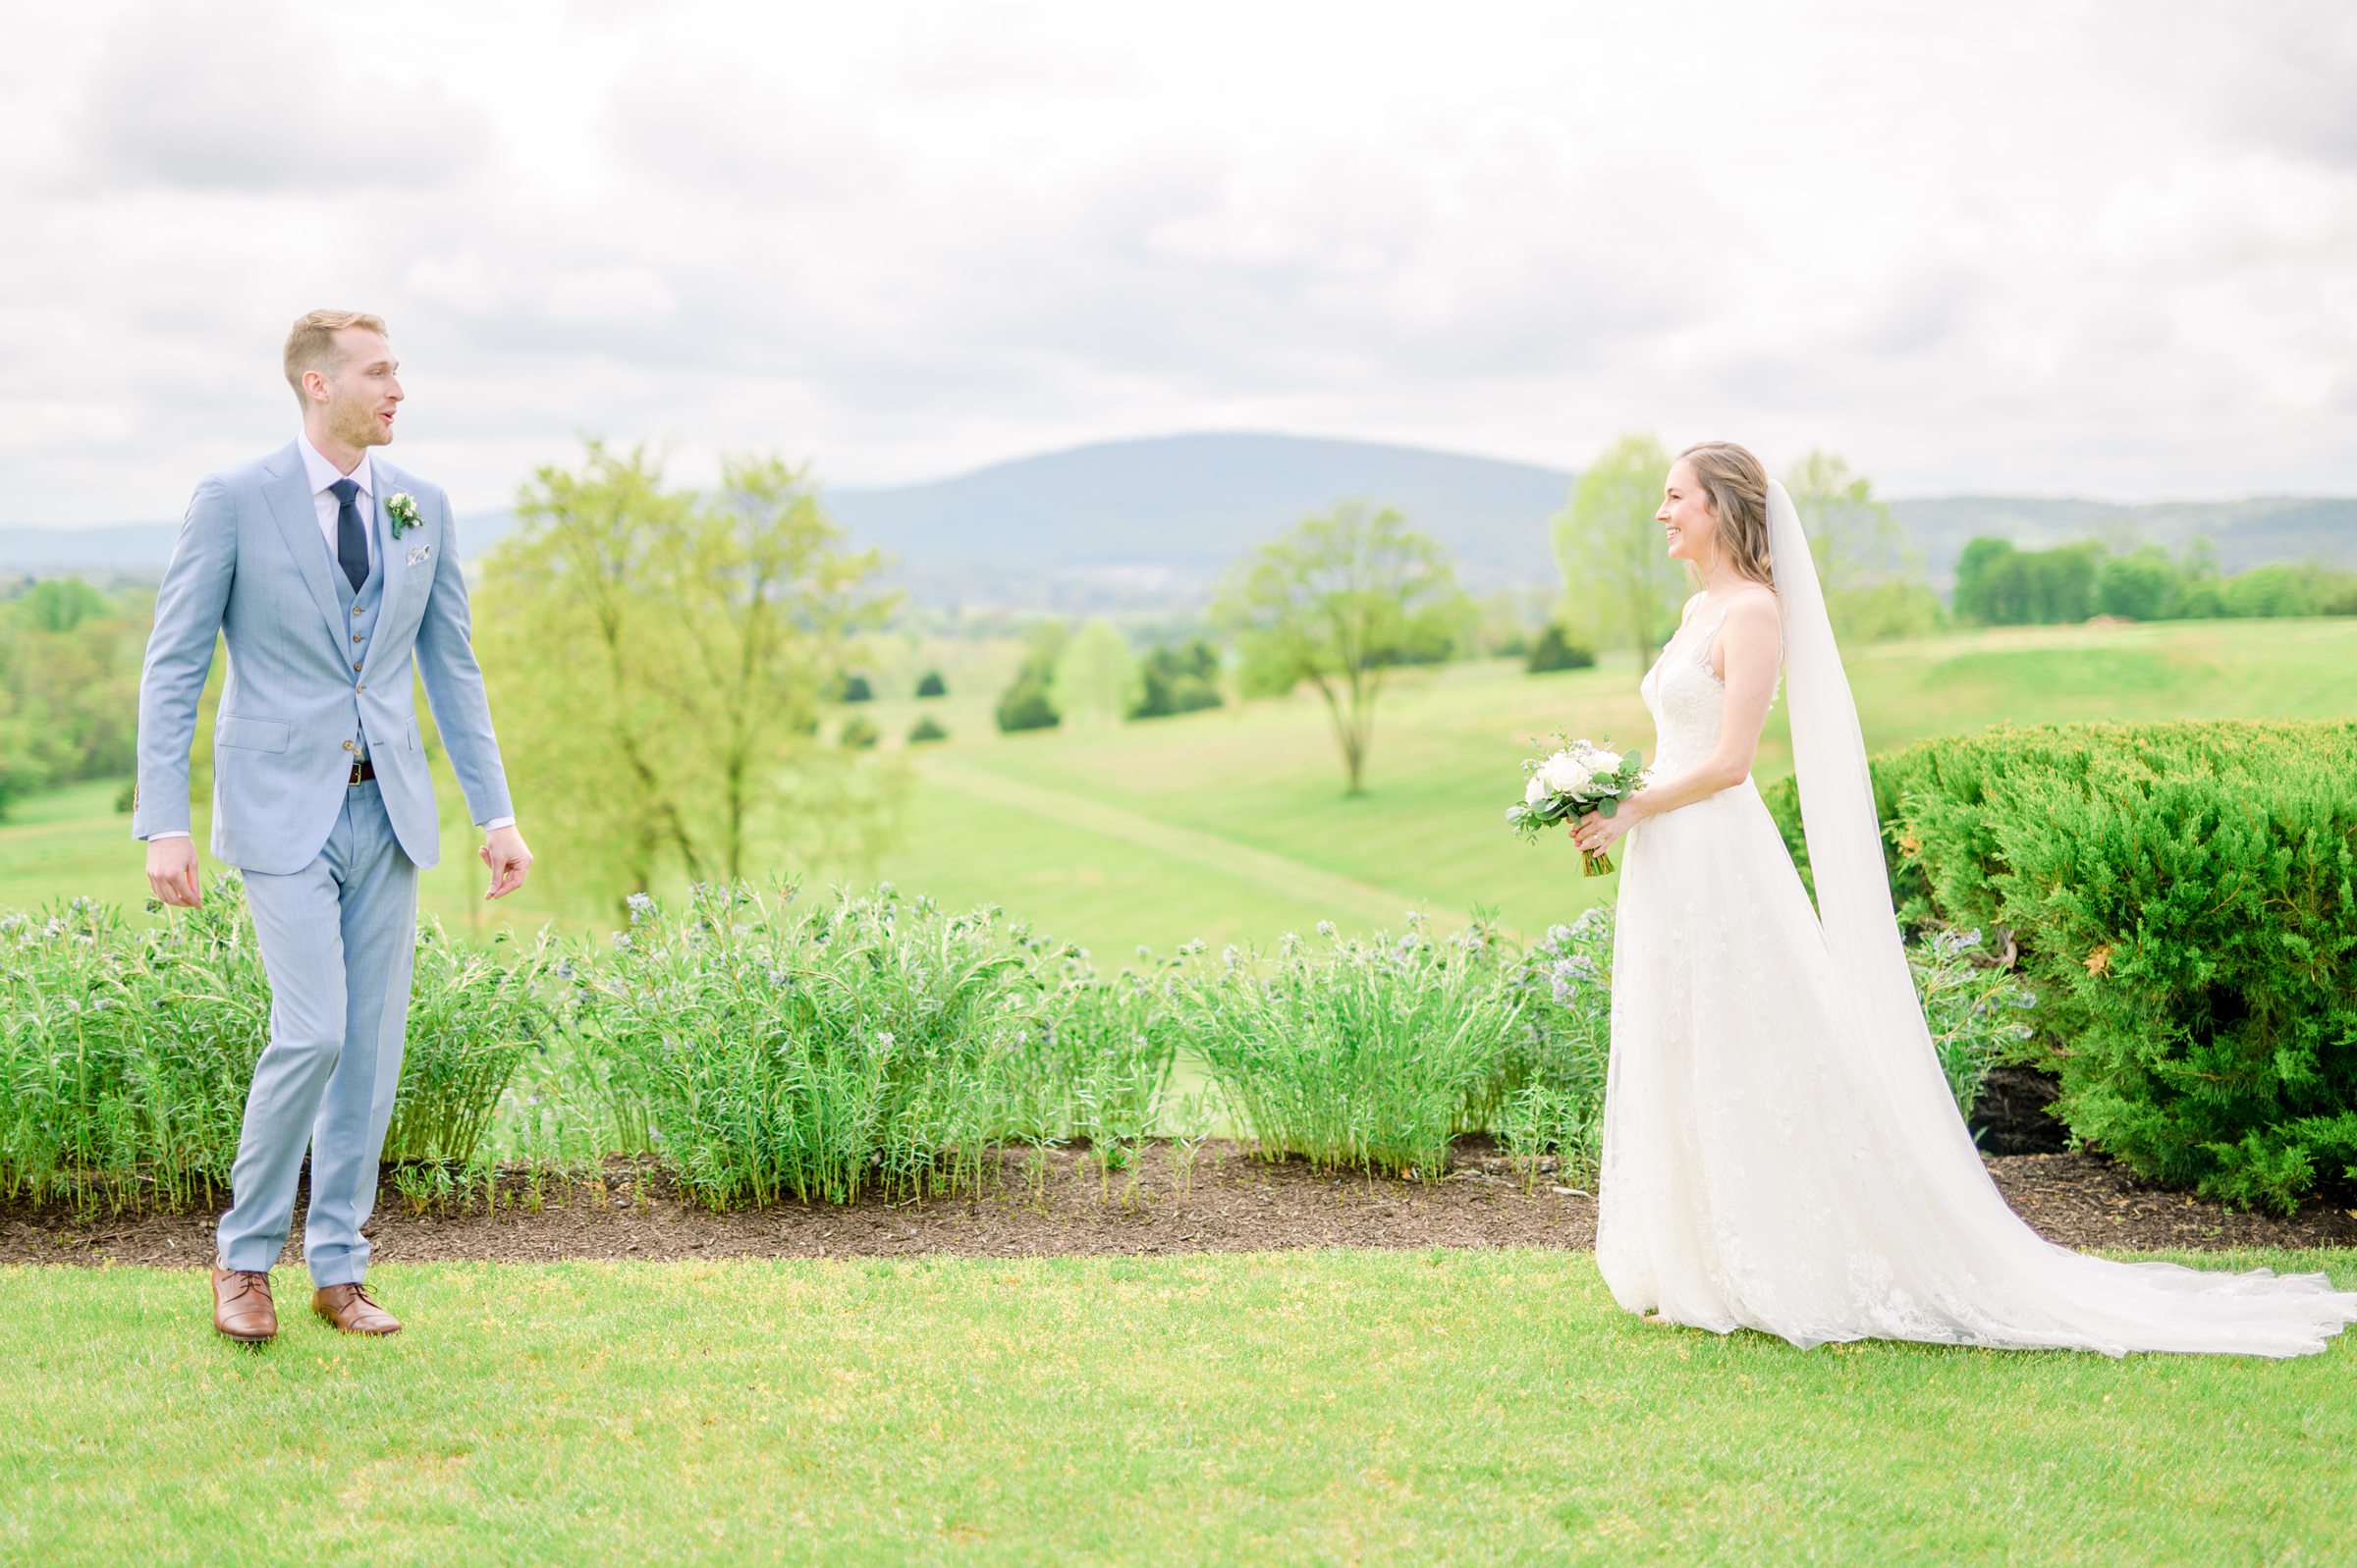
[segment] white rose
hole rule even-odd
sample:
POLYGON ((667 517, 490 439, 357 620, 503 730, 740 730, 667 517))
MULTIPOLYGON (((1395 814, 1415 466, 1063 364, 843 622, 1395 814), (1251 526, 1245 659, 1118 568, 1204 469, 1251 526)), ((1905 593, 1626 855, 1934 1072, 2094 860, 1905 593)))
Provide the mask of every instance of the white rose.
POLYGON ((1587 758, 1567 750, 1557 753, 1543 763, 1536 776, 1550 790, 1559 795, 1575 795, 1584 791, 1592 780, 1593 771, 1587 758))
POLYGON ((1548 787, 1542 777, 1534 773, 1528 782, 1525 793, 1525 804, 1534 809, 1544 805, 1549 797, 1548 787))
POLYGON ((1619 753, 1600 749, 1592 751, 1588 754, 1588 761, 1593 775, 1604 775, 1616 772, 1621 766, 1622 758, 1619 753))

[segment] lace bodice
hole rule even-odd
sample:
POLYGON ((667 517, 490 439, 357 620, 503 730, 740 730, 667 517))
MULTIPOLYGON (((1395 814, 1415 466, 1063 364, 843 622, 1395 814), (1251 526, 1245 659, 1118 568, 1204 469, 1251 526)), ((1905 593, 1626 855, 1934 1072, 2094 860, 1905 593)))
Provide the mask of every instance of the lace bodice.
POLYGON ((1640 682, 1640 694, 1657 727, 1657 748, 1647 772, 1659 776, 1673 774, 1700 763, 1715 748, 1721 733, 1726 684, 1712 670, 1711 650, 1731 607, 1701 613, 1675 633, 1640 682))

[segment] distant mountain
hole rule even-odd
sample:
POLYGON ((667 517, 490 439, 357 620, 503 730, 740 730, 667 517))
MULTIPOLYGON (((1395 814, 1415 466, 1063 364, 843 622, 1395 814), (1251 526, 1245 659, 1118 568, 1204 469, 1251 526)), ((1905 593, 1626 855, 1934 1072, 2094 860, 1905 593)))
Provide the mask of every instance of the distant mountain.
POLYGON ((945 481, 896 488, 832 490, 827 503, 856 535, 898 556, 905 578, 926 598, 977 597, 976 588, 1070 585, 1198 587, 1242 551, 1338 499, 1360 496, 1399 510, 1411 524, 1448 544, 1467 580, 1488 584, 1555 578, 1547 520, 1563 503, 1574 475, 1551 468, 1400 446, 1262 434, 1204 433, 1104 443, 996 464, 945 481))
MULTIPOLYGON (((899 578, 920 602, 1081 609, 1192 602, 1226 562, 1312 511, 1353 495, 1391 505, 1451 548, 1467 582, 1480 588, 1555 581, 1548 518, 1562 506, 1575 475, 1564 470, 1401 446, 1254 433, 1205 433, 1102 443, 987 466, 947 480, 898 487, 833 487, 825 500, 857 539, 891 552, 899 578)), ((2272 561, 2323 560, 2357 567, 2357 499, 2261 498, 2241 501, 2128 505, 2084 500, 1964 496, 1897 501, 1892 506, 1936 582, 1945 586, 1965 541, 1990 533, 2031 548, 2093 536, 2120 549, 2150 542, 2175 551, 2197 536, 2209 538, 2224 570, 2272 561)), ((155 576, 168 559, 175 531, 171 524, 129 524, 88 530, 0 529, 0 574, 81 571, 109 576, 155 576)), ((459 532, 467 557, 480 557, 514 525, 511 513, 462 517, 459 532)))

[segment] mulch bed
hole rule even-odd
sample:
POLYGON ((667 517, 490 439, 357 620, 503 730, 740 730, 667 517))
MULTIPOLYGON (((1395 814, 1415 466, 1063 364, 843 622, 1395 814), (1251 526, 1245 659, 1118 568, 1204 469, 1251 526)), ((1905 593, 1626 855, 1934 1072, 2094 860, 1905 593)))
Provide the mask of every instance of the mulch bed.
MULTIPOLYGON (((411 1213, 388 1180, 369 1230, 375 1262, 810 1257, 1138 1255, 1330 1247, 1388 1248, 1535 1246, 1584 1250, 1594 1244, 1595 1199, 1543 1174, 1530 1182, 1482 1138, 1461 1141, 1443 1179, 1422 1183, 1320 1173, 1302 1162, 1263 1162, 1230 1143, 1206 1144, 1188 1168, 1169 1144, 1148 1146, 1132 1169, 1102 1178, 1086 1151, 1051 1151, 1043 1171, 1028 1176, 1023 1154, 1003 1157, 997 1190, 983 1198, 892 1203, 870 1197, 847 1206, 790 1204, 717 1214, 685 1203, 653 1166, 616 1159, 597 1176, 547 1183, 535 1212, 521 1174, 502 1176, 497 1211, 487 1211, 479 1188, 468 1205, 411 1213)), ((2357 1246, 2357 1194, 2339 1192, 2288 1217, 2242 1214, 2143 1182, 2094 1155, 2063 1153, 1987 1158, 2005 1198, 2041 1234, 2070 1247, 2122 1249, 2357 1246)), ((0 1203, 0 1264, 203 1266, 210 1258, 214 1214, 77 1214, 0 1203)), ((300 1263, 301 1211, 286 1262, 300 1263)))

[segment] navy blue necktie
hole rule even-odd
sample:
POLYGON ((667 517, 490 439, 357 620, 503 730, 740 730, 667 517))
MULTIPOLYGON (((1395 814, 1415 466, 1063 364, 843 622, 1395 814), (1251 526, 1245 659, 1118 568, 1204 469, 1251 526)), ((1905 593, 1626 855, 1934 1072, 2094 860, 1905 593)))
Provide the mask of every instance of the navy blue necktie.
POLYGON ((356 501, 359 488, 356 481, 347 478, 337 480, 329 487, 338 499, 337 545, 338 560, 356 593, 361 588, 368 574, 368 550, 356 501))

